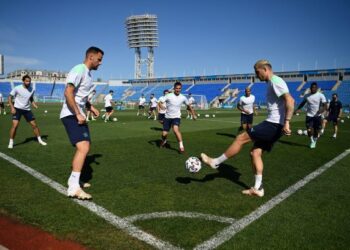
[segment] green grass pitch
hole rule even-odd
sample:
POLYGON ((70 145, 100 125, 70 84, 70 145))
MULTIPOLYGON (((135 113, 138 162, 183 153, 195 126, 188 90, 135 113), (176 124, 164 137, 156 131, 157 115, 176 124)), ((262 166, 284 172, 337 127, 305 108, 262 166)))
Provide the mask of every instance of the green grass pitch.
MULTIPOLYGON (((239 112, 228 110, 198 111, 201 115, 197 121, 182 119, 181 126, 186 154, 179 154, 177 140, 171 131, 169 138, 170 148, 160 148, 156 145, 160 141, 161 126, 158 122, 136 115, 136 110, 115 111, 119 121, 105 123, 100 119, 89 124, 92 139, 91 150, 86 162, 86 168, 92 187, 87 190, 93 197, 93 202, 122 218, 135 215, 170 211, 199 213, 235 219, 239 219, 252 212, 278 194, 346 150, 350 147, 350 119, 344 118, 345 122, 340 124, 338 138, 332 139, 332 127, 329 123, 325 134, 320 138, 315 149, 308 148, 309 142, 308 137, 296 135, 296 129, 304 129, 304 115, 294 117, 291 124, 294 134, 289 137, 284 136, 275 145, 271 153, 264 154, 264 180, 265 196, 261 198, 242 196, 241 190, 253 184, 249 152, 251 144, 245 146, 239 155, 227 161, 216 171, 203 165, 200 173, 192 174, 185 170, 186 159, 204 152, 212 156, 219 156, 233 140, 239 125, 239 112), (210 118, 205 118, 204 114, 210 114, 210 118)), ((348 234, 350 230, 350 184, 350 156, 348 156, 230 239, 222 244, 217 249, 348 249, 350 242, 348 234)), ((107 222, 6 161, 0 158, 0 213, 17 217, 24 222, 38 226, 60 238, 74 240, 92 249, 153 249, 153 247, 112 226, 107 222)), ((71 160, 74 152, 59 117, 61 104, 41 104, 38 110, 33 110, 44 140, 49 143, 45 148, 35 141, 30 126, 22 119, 16 136, 14 150, 7 149, 11 115, 0 116, 0 151, 14 158, 64 186, 70 173, 71 160)), ((134 221, 134 225, 157 238, 184 249, 192 249, 228 225, 222 222, 197 218, 173 217, 134 221)), ((267 113, 261 112, 254 120, 255 124, 263 120, 267 113)))

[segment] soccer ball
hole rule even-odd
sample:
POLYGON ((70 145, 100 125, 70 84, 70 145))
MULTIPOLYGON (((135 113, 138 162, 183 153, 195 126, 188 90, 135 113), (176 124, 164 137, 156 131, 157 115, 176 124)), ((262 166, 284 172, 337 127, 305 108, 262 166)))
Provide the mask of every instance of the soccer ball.
POLYGON ((215 114, 213 114, 212 117, 215 118, 215 114))
POLYGON ((305 130, 303 131, 304 135, 308 135, 308 134, 307 130, 305 130))
POLYGON ((119 120, 115 117, 116 118, 113 118, 114 123, 115 122, 119 120))
POLYGON ((298 129, 297 132, 298 135, 303 135, 303 131, 300 129, 298 129))
POLYGON ((49 111, 45 110, 44 113, 47 113, 49 111))
POLYGON ((189 172, 194 173, 198 172, 201 168, 201 161, 196 157, 192 157, 194 156, 190 157, 186 160, 185 164, 186 168, 189 172))
POLYGON ((341 123, 345 123, 344 122, 343 118, 342 120, 340 120, 341 123))
POLYGON ((199 117, 200 117, 200 114, 196 115, 199 117))

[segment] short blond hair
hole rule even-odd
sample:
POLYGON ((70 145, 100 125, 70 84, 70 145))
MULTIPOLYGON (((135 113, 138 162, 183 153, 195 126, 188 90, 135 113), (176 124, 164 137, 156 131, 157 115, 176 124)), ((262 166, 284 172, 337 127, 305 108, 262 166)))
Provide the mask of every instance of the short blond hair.
POLYGON ((261 68, 265 66, 267 66, 271 69, 272 69, 272 65, 271 64, 268 60, 264 59, 260 60, 259 60, 255 63, 254 68, 256 69, 261 68))

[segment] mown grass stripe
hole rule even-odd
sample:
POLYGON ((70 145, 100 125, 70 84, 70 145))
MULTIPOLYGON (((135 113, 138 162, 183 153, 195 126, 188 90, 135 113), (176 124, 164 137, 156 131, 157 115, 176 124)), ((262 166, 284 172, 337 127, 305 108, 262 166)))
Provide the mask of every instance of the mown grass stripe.
MULTIPOLYGON (((124 219, 113 214, 104 208, 98 205, 91 201, 84 201, 72 199, 72 201, 86 208, 98 216, 104 219, 109 223, 113 225, 117 228, 122 230, 132 236, 158 249, 181 249, 174 246, 167 242, 161 240, 143 231, 129 222, 128 220, 124 219)), ((22 170, 33 176, 33 177, 46 184, 61 194, 66 196, 66 188, 42 174, 24 164, 9 156, 1 152, 0 153, 0 157, 6 160, 22 170)))
POLYGON ((304 186, 309 182, 314 179, 320 175, 325 171, 334 165, 349 154, 350 154, 350 149, 344 150, 344 152, 325 164, 320 167, 316 170, 308 175, 273 198, 248 215, 239 220, 216 234, 208 240, 196 246, 194 249, 199 250, 210 249, 214 249, 232 238, 236 234, 268 212, 277 205, 293 194, 298 190, 304 186))

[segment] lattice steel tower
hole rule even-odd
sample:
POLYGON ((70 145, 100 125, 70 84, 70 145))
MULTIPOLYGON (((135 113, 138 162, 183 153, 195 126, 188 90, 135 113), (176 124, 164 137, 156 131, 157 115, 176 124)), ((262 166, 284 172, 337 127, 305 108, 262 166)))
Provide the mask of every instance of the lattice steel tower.
POLYGON ((127 31, 128 39, 128 44, 129 48, 135 48, 135 78, 138 79, 142 78, 142 72, 141 68, 142 64, 147 64, 147 73, 146 78, 154 78, 154 47, 158 47, 158 24, 156 15, 144 14, 146 15, 141 15, 131 16, 127 18, 125 23, 127 31), (148 55, 147 59, 141 59, 141 50, 142 46, 144 48, 148 48, 148 55))

